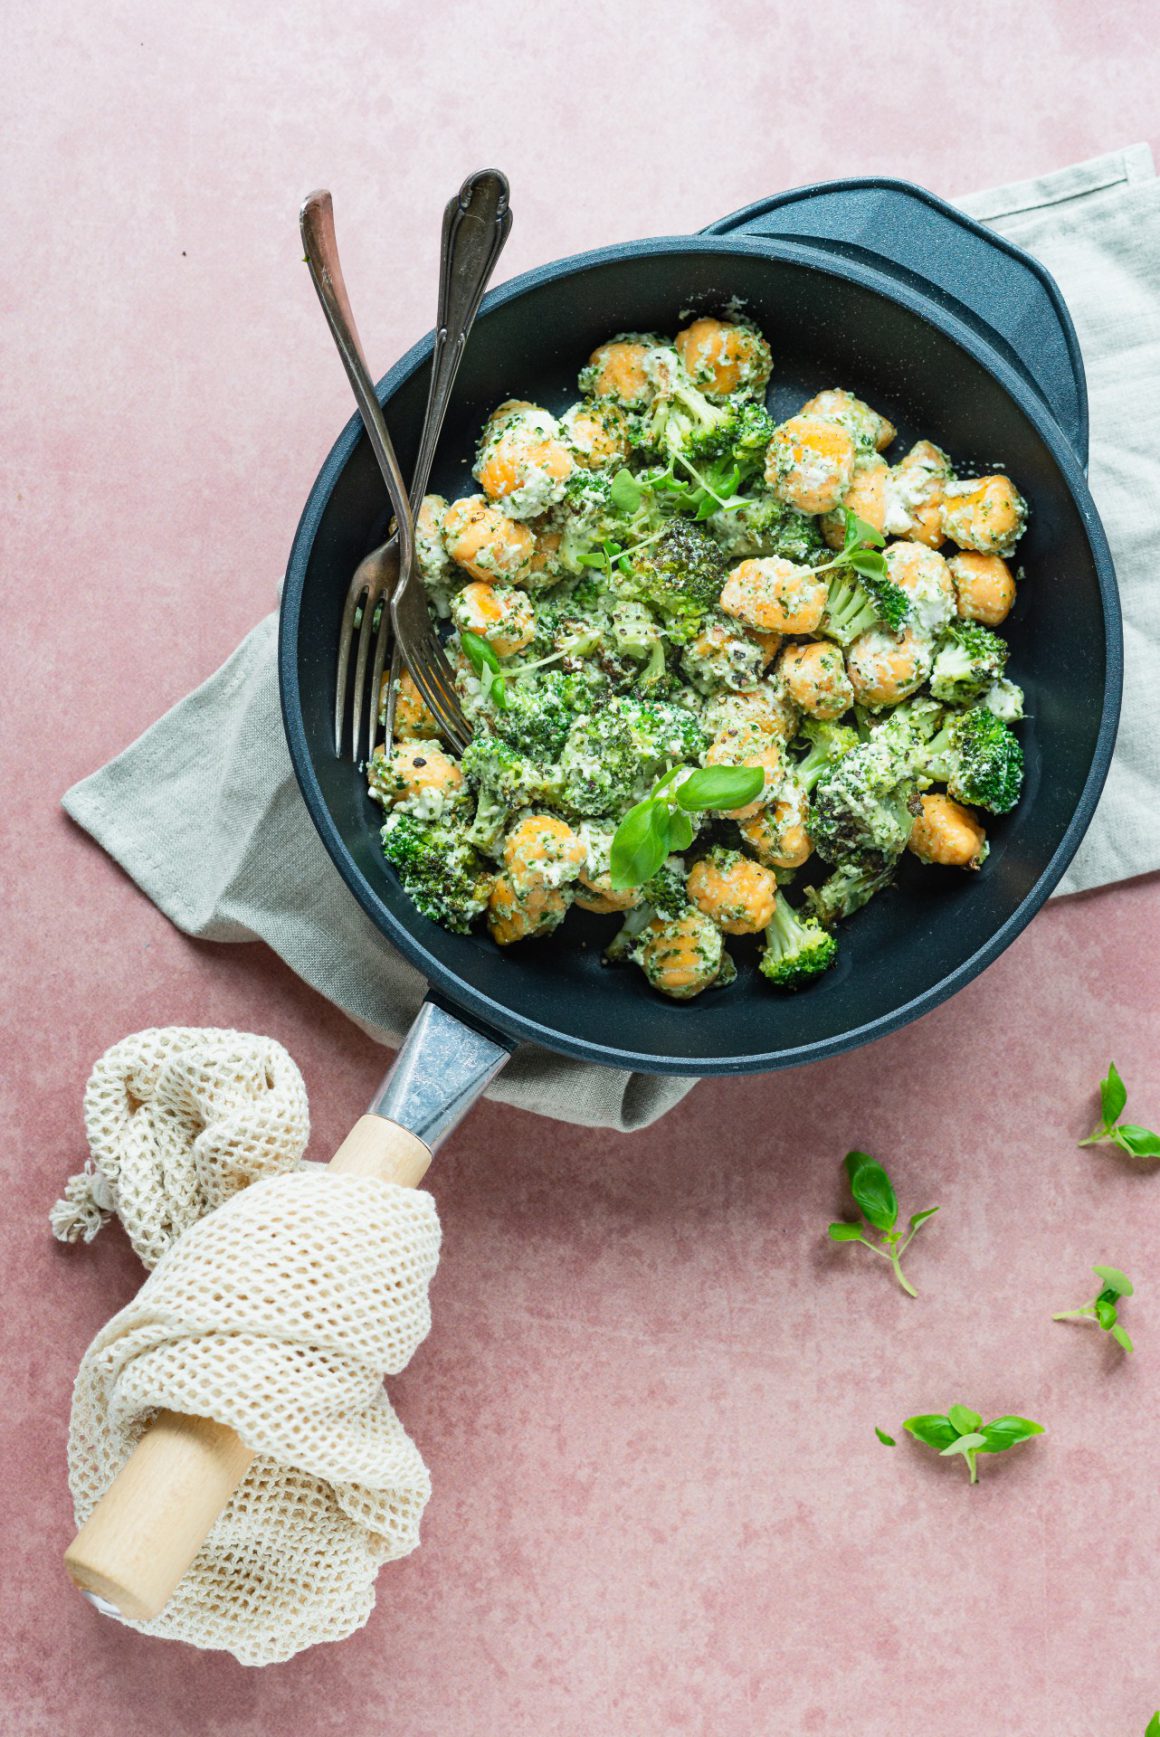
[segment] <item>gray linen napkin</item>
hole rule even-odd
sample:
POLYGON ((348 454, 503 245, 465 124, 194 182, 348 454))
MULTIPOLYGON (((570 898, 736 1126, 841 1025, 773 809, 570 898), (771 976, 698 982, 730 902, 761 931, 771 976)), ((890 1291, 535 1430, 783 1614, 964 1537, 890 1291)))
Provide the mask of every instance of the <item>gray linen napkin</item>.
MULTIPOLYGON (((222 668, 109 764, 65 793, 64 805, 183 932, 217 942, 264 940, 303 978, 378 1040, 395 1046, 420 1005, 425 983, 381 936, 346 890, 310 822, 295 783, 281 727, 275 659, 276 621, 272 615, 256 627, 222 668)), ((1149 715, 1148 669, 1160 650, 1160 585, 1153 582, 1155 454, 1160 448, 1160 188, 1146 144, 1035 180, 962 199, 963 208, 1037 255, 1056 276, 1079 330, 1090 390, 1093 491, 1110 538, 1124 601, 1127 665, 1123 721, 1111 775, 1091 828, 1059 891, 1074 892, 1160 868, 1160 747, 1149 715)), ((635 1074, 574 1062, 525 1045, 488 1092, 498 1100, 572 1123, 630 1131, 656 1120, 691 1090, 692 1081, 635 1074)))

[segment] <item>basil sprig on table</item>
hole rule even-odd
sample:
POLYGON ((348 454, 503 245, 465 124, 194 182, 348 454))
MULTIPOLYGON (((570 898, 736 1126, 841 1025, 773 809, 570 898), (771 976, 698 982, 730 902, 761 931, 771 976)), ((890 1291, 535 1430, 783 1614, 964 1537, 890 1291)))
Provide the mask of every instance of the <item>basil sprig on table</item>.
POLYGON ((1160 1710, 1158 1710, 1149 1722, 1144 1733, 1144 1737, 1160 1737, 1160 1710))
POLYGON ((1093 1270, 1102 1282, 1100 1291, 1092 1301, 1078 1308, 1055 1313, 1051 1318, 1056 1321, 1075 1319, 1092 1319, 1104 1332, 1109 1332, 1126 1353, 1131 1353, 1134 1348, 1132 1340, 1118 1319, 1118 1305, 1121 1300, 1133 1294, 1134 1286, 1128 1277, 1118 1269, 1104 1265, 1094 1265, 1093 1270))
POLYGON ((688 814, 705 811, 729 811, 746 806, 761 794, 766 776, 762 767, 722 765, 693 770, 678 764, 657 782, 649 796, 628 811, 613 836, 610 857, 610 880, 614 891, 639 887, 658 871, 670 853, 685 850, 693 841, 693 829, 688 814))
POLYGON ((1142 1157, 1160 1157, 1160 1135, 1144 1127, 1118 1121, 1126 1105, 1127 1092, 1125 1084, 1114 1063, 1110 1063, 1108 1073, 1100 1083, 1101 1121, 1087 1138, 1079 1142, 1081 1147, 1110 1142, 1131 1156, 1142 1157))
POLYGON ((884 1168, 866 1153, 851 1150, 844 1162, 854 1202, 872 1228, 880 1233, 881 1242, 877 1242, 866 1236, 859 1225, 841 1221, 830 1223, 827 1234, 834 1242, 860 1242, 889 1262, 900 1285, 912 1298, 918 1294, 902 1272, 901 1257, 923 1223, 938 1211, 937 1207, 923 1210, 910 1216, 906 1232, 896 1229, 899 1209, 894 1189, 884 1168))
POLYGON ((507 710, 506 684, 497 655, 485 638, 467 629, 460 629, 459 636, 462 647, 473 669, 480 679, 485 699, 489 699, 497 710, 507 710))
POLYGON ((978 1455, 1000 1453, 1033 1436, 1045 1433, 1043 1426, 1029 1419, 1012 1415, 999 1417, 984 1426, 980 1413, 962 1405, 953 1405, 945 1414, 920 1414, 905 1420, 903 1426, 915 1439, 935 1449, 944 1457, 961 1453, 968 1467, 971 1485, 978 1482, 977 1461, 978 1455))

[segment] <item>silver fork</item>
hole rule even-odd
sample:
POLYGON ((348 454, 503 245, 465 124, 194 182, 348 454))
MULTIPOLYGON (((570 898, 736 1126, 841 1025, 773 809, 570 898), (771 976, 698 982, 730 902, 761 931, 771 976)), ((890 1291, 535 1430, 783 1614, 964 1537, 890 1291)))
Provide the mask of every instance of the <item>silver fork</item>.
POLYGON ((368 661, 373 673, 366 707, 368 756, 376 743, 390 604, 395 601, 399 615, 388 692, 387 736, 390 740, 401 653, 420 692, 452 746, 462 752, 471 733, 454 689, 452 672, 428 616, 424 586, 415 566, 412 515, 425 495, 434 454, 469 331, 511 224, 507 180, 497 171, 485 171, 469 178, 444 212, 438 313, 428 399, 407 512, 400 510, 401 475, 354 324, 338 258, 330 195, 312 194, 302 207, 301 227, 308 264, 387 485, 398 528, 387 543, 364 558, 353 577, 344 606, 336 671, 335 753, 341 757, 351 648, 357 610, 361 607, 352 701, 351 754, 358 762, 368 661))

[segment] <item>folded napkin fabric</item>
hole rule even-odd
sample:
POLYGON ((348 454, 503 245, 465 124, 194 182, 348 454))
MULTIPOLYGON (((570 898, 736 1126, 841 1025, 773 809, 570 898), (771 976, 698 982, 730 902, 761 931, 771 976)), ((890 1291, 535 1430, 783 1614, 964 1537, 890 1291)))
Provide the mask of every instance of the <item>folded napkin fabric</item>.
MULTIPOLYGON (((424 982, 384 939, 349 895, 313 829, 295 782, 281 727, 276 668, 276 620, 261 621, 222 668, 108 765, 69 790, 63 804, 180 929, 216 941, 264 940, 305 980, 381 1041, 396 1045, 421 1003, 424 982)), ((1160 659, 1160 585, 1153 570, 1158 513, 1153 482, 1160 427, 1160 186, 1145 144, 1050 175, 966 198, 959 205, 1038 257, 1056 277, 1075 321, 1087 370, 1091 419, 1091 483, 1116 563, 1125 617, 1126 679, 1122 727, 1107 787, 1090 829, 1057 893, 1077 892, 1160 868, 1160 741, 1151 716, 1150 674, 1160 659)), ((628 1130, 648 1124, 680 1100, 694 1082, 604 1069, 524 1046, 488 1091, 493 1098, 569 1122, 628 1130)))

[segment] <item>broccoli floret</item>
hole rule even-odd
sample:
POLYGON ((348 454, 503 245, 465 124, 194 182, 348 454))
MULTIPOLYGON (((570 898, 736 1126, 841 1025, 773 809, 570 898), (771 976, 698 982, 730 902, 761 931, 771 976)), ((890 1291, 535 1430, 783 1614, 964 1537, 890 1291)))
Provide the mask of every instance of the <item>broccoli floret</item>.
POLYGON ((1023 690, 1011 680, 1003 678, 992 685, 982 697, 980 703, 1004 722, 1009 724, 1022 720, 1025 714, 1025 698, 1023 690))
POLYGON ((650 775, 667 762, 696 762, 709 747, 709 739, 696 715, 686 707, 658 699, 641 699, 633 695, 625 695, 614 702, 614 708, 629 727, 642 771, 650 775))
POLYGON ((900 707, 864 741, 844 754, 817 780, 811 810, 810 833, 820 858, 836 866, 851 866, 872 872, 884 870, 895 862, 908 843, 916 798, 922 740, 932 732, 941 711, 925 701, 921 706, 900 707))
POLYGON ((704 521, 730 560, 748 557, 778 555, 798 565, 816 565, 827 553, 817 521, 783 502, 767 489, 759 488, 729 504, 728 510, 718 511, 704 521))
POLYGON ((678 518, 654 541, 632 557, 630 574, 617 576, 616 583, 621 596, 649 604, 663 616, 668 637, 678 644, 694 637, 708 612, 716 605, 726 578, 726 568, 719 548, 712 536, 696 524, 678 518))
POLYGON ((604 958, 612 964, 631 958, 642 935, 654 918, 658 916, 667 921, 677 921, 689 907, 686 885, 687 873, 684 859, 671 855, 641 889, 641 902, 626 912, 622 926, 605 950, 604 958))
POLYGON ((688 899, 686 887, 687 875, 684 859, 671 855, 642 888, 643 901, 656 913, 668 920, 676 920, 688 906, 688 899))
POLYGON ((812 791, 821 777, 840 757, 858 746, 860 739, 858 732, 851 726, 834 721, 819 720, 810 718, 801 723, 797 741, 806 743, 806 751, 801 759, 793 763, 791 773, 794 783, 808 794, 812 791))
POLYGON ((790 906, 784 895, 778 890, 773 916, 765 932, 765 943, 760 963, 760 972, 778 988, 796 990, 813 981, 833 963, 837 954, 837 943, 813 916, 803 917, 790 906))
POLYGON ((559 798, 561 779, 560 768, 555 765, 541 765, 501 738, 477 729, 460 762, 464 778, 476 790, 509 810, 541 803, 552 803, 559 798))
POLYGON ((955 621, 948 629, 939 646, 932 668, 930 689, 935 698, 952 704, 968 704, 979 699, 1002 678, 1008 654, 1008 646, 1000 636, 981 624, 971 621, 955 621))
POLYGON ((724 459, 738 466, 744 476, 760 466, 775 426, 764 405, 749 396, 735 395, 716 405, 690 380, 678 363, 657 371, 658 392, 649 408, 630 421, 630 438, 635 446, 648 451, 672 454, 698 463, 724 459))
POLYGON ((945 781, 951 797, 1001 815, 1012 810, 1020 796, 1023 773, 1023 748, 1006 723, 984 706, 951 715, 918 757, 919 769, 931 778, 945 781))
POLYGON ((890 883, 894 876, 895 864, 891 862, 887 867, 873 871, 848 865, 837 868, 820 886, 807 888, 805 897, 812 913, 823 926, 829 927, 860 909, 880 890, 890 883))
POLYGON ((497 712, 490 721, 492 730, 518 751, 539 762, 551 762, 557 759, 573 721, 577 698, 575 678, 566 672, 551 667, 532 676, 506 682, 506 708, 497 712))
POLYGON ((409 899, 424 916, 456 933, 467 933, 487 904, 489 882, 484 867, 465 833, 442 822, 422 822, 405 812, 391 813, 381 831, 382 847, 387 860, 395 869, 409 899))
POLYGON ((644 663, 644 667, 637 678, 641 687, 650 688, 663 679, 666 673, 665 638, 660 625, 644 603, 633 600, 626 600, 617 604, 611 614, 610 643, 619 654, 644 663))
POLYGON ((845 647, 856 638, 880 625, 892 632, 898 632, 906 623, 911 609, 906 594, 891 578, 860 574, 849 568, 841 568, 831 578, 826 609, 819 630, 845 647))
POLYGON ((611 707, 598 713, 578 717, 573 724, 560 757, 560 803, 582 817, 612 816, 619 813, 637 799, 643 780, 641 757, 627 718, 611 707))

